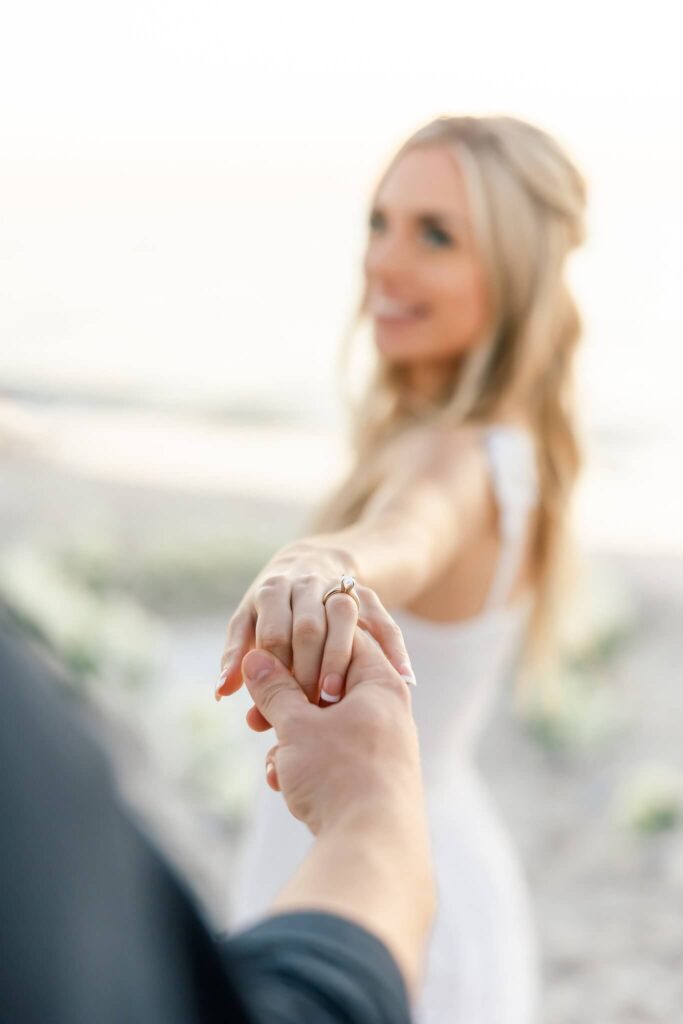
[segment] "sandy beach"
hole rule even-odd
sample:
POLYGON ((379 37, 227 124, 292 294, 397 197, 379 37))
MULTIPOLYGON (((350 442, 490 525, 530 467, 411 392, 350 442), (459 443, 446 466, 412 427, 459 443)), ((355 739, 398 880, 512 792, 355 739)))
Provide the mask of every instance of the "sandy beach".
MULTIPOLYGON (((651 766, 665 766, 672 774, 683 772, 680 732, 683 708, 682 666, 683 554, 674 544, 672 521, 647 545, 625 534, 641 526, 642 513, 622 516, 607 544, 607 507, 585 549, 617 591, 627 595, 634 616, 627 635, 595 669, 601 704, 586 711, 572 740, 548 739, 514 714, 511 699, 501 707, 481 751, 482 768, 522 853, 535 897, 544 959, 544 1024, 583 1024, 588 1019, 605 1024, 673 1024, 683 1005, 683 916, 683 828, 638 829, 625 823, 620 808, 651 766)), ((101 535, 142 552, 163 537, 168 544, 219 544, 228 529, 233 537, 257 536, 273 548, 302 529, 308 511, 344 458, 342 449, 331 450, 324 436, 285 429, 166 422, 143 413, 84 416, 83 411, 48 409, 14 419, 14 433, 5 435, 0 502, 0 553, 4 557, 22 547, 43 553, 101 535), (298 443, 299 459, 287 459, 298 443)), ((163 650, 148 691, 156 707, 168 693, 193 692, 195 700, 213 714, 212 687, 228 606, 183 607, 178 605, 152 609, 164 629, 163 650)), ((193 874, 203 899, 222 901, 236 830, 218 828, 209 814, 193 814, 188 792, 173 797, 160 829, 173 853, 193 874), (196 843, 179 840, 178 829, 189 820, 196 831, 196 843)), ((236 737, 244 706, 238 703, 223 719, 224 737, 236 737)))

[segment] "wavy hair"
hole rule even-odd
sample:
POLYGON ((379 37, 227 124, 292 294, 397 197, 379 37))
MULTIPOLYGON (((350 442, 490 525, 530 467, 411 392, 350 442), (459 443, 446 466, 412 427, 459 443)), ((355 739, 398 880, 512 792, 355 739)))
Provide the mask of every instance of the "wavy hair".
MULTIPOLYGON (((455 426, 492 422, 508 408, 523 408, 535 437, 541 496, 532 544, 535 603, 530 632, 530 650, 540 651, 551 635, 563 582, 570 501, 581 462, 574 406, 573 361, 582 326, 578 311, 564 277, 567 255, 584 240, 585 181, 569 157, 549 133, 513 117, 440 117, 420 129, 403 144, 385 173, 408 151, 421 147, 442 147, 451 151, 463 171, 474 230, 492 298, 493 313, 487 336, 444 368, 444 386, 438 401, 417 407, 411 393, 405 366, 379 358, 364 394, 351 405, 354 463, 348 475, 318 511, 313 527, 326 533, 354 522, 382 478, 382 456, 391 439, 417 422, 437 421, 455 426)), ((351 335, 342 351, 342 369, 348 377, 351 351, 351 335)), ((364 298, 357 321, 363 317, 364 298)))

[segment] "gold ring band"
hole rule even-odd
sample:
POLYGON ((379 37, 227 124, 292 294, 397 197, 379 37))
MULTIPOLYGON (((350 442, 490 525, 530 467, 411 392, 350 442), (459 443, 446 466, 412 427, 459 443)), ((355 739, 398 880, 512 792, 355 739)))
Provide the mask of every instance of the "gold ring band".
POLYGON ((334 594, 344 594, 351 597, 355 602, 360 611, 360 602, 357 594, 355 591, 356 582, 354 578, 347 575, 341 577, 340 583, 333 586, 323 595, 322 602, 324 606, 328 599, 334 594))

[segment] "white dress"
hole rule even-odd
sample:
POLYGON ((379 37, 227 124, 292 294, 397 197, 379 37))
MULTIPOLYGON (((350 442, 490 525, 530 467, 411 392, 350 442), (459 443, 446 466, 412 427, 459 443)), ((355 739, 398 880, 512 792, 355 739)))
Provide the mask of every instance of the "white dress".
MULTIPOLYGON (((404 611, 391 611, 402 630, 418 683, 412 699, 419 734, 438 895, 437 914, 427 954, 422 995, 415 1012, 417 1024, 530 1024, 535 1018, 537 987, 537 956, 530 902, 518 863, 473 761, 476 745, 501 685, 509 679, 530 610, 530 601, 506 604, 519 567, 528 516, 538 497, 533 449, 529 435, 515 428, 498 425, 486 429, 484 439, 499 510, 501 545, 499 562, 485 609, 476 617, 456 623, 435 623, 404 611)), ((302 859, 313 841, 306 827, 288 814, 283 798, 263 785, 259 793, 231 893, 232 924, 241 926, 263 914, 302 859)), ((271 733, 260 736, 264 755, 274 741, 271 733)))

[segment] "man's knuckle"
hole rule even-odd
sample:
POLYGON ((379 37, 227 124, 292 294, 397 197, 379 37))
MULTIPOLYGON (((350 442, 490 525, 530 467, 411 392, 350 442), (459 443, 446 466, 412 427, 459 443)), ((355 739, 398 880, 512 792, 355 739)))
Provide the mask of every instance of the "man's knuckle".
POLYGON ((268 722, 272 722, 274 715, 274 709, 277 703, 277 695, 272 691, 268 691, 261 696, 259 700, 259 705, 258 709, 268 722))
POLYGON ((259 696, 260 709, 268 718, 268 711, 272 709, 280 700, 283 691, 287 689, 288 683, 284 680, 280 680, 276 679, 271 681, 264 687, 259 696))

